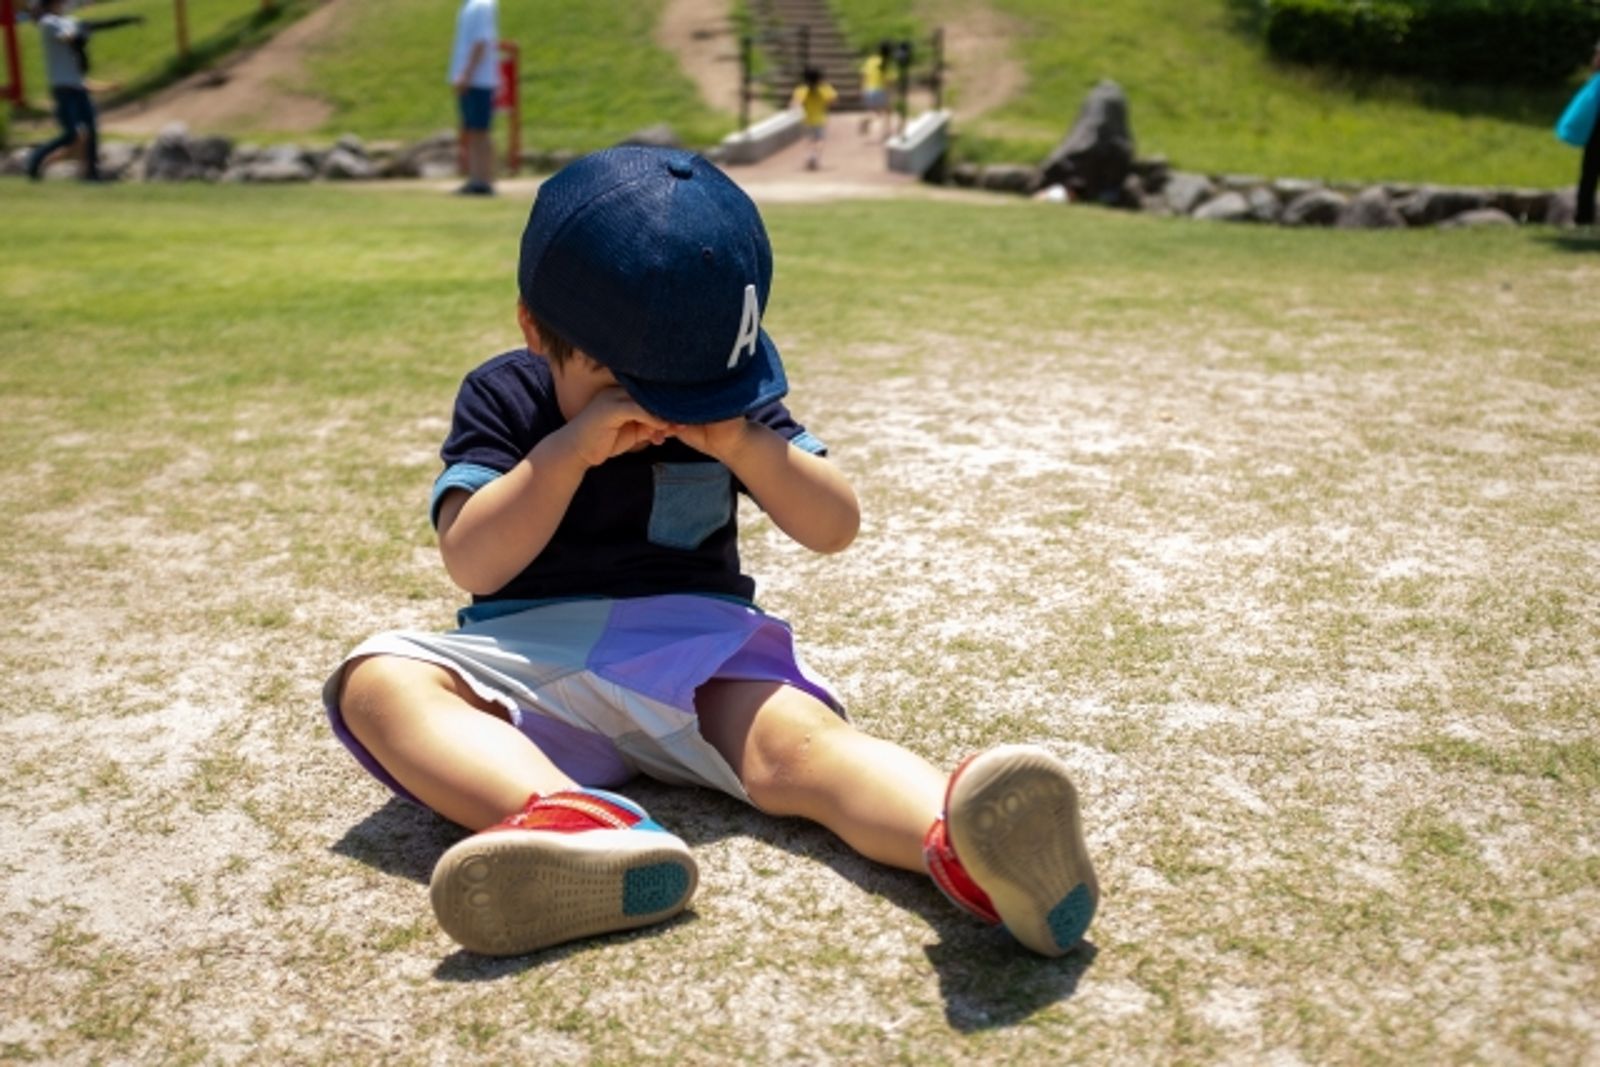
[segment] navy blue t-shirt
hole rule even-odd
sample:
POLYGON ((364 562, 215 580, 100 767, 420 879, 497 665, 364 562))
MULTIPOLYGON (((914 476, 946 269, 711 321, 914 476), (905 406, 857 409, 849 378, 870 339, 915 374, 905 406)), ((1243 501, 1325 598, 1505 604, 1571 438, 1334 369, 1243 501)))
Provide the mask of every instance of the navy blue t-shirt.
MULTIPOLYGON (((707 593, 753 599, 755 581, 741 572, 737 547, 736 492, 743 489, 723 464, 673 439, 663 444, 619 455, 588 471, 549 543, 519 575, 493 594, 474 597, 474 603, 582 596, 630 597, 674 593, 707 593)), ((522 348, 491 359, 467 375, 457 395, 451 431, 440 452, 446 467, 434 485, 431 512, 436 527, 442 496, 454 487, 474 492, 519 464, 541 439, 565 425, 545 358, 522 348)), ((806 451, 825 455, 825 447, 794 420, 782 402, 772 402, 749 415, 806 451)))

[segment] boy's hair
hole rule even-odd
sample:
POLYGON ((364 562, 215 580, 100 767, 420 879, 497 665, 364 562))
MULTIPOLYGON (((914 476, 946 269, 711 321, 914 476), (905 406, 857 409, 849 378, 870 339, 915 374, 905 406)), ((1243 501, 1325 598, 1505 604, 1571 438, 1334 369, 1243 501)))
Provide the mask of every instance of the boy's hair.
POLYGON ((817 67, 813 66, 804 68, 803 76, 803 80, 808 87, 815 89, 820 83, 822 79, 822 70, 817 67))
POLYGON ((542 353, 549 361, 557 366, 563 366, 574 356, 576 349, 574 345, 559 334, 538 317, 529 312, 529 318, 533 325, 541 343, 542 353))

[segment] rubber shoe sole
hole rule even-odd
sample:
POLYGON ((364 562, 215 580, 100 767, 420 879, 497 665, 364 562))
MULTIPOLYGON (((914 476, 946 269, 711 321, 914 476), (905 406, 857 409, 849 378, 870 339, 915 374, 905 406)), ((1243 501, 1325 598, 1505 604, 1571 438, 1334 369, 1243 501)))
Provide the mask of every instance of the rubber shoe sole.
POLYGON ((467 950, 490 956, 522 955, 567 941, 661 922, 683 911, 698 885, 698 868, 686 845, 674 835, 660 832, 600 829, 573 833, 509 830, 475 835, 456 844, 439 859, 430 882, 431 903, 442 929, 467 950))
POLYGON ((1081 940, 1095 914, 1100 892, 1083 836, 1077 792, 1063 764, 1045 750, 1030 746, 1001 746, 975 756, 957 772, 946 800, 947 829, 956 854, 970 877, 987 893, 1007 930, 1026 947, 1046 956, 1061 956, 1081 940))

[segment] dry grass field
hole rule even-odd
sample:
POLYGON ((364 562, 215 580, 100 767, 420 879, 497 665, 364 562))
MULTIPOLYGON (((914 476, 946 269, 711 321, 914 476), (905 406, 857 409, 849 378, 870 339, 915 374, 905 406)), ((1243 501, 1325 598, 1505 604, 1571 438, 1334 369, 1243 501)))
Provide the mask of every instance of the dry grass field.
POLYGON ((947 765, 991 743, 1037 740, 1068 760, 1078 778, 1105 896, 1087 948, 1043 961, 956 914, 922 878, 869 866, 811 825, 766 819, 724 797, 640 782, 631 792, 696 849, 703 876, 691 911, 664 927, 495 962, 459 953, 431 920, 424 886, 435 857, 459 832, 390 798, 337 747, 318 707, 321 681, 347 648, 378 628, 449 625, 461 599, 439 567, 424 510, 456 381, 475 362, 513 343, 514 256, 526 201, 467 204, 423 190, 6 186, 0 192, 10 249, 0 267, 0 680, 0 923, 0 1061, 68 1063, 1595 1063, 1600 1051, 1600 243, 1546 231, 1346 233, 1230 228, 1045 205, 905 200, 771 206, 778 270, 769 325, 792 371, 792 405, 858 486, 866 516, 860 541, 842 557, 810 557, 745 509, 746 566, 864 725, 947 765))

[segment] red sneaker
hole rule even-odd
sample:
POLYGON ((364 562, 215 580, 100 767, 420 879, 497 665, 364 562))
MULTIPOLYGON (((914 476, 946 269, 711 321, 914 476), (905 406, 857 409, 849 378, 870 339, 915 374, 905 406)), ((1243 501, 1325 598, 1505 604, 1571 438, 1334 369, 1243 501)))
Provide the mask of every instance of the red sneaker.
POLYGON ((531 796, 523 809, 496 826, 458 842, 441 856, 431 877, 430 898, 441 927, 467 950, 493 956, 519 955, 570 940, 660 922, 682 911, 698 886, 697 865, 684 842, 651 820, 641 807, 620 796, 596 789, 531 796))
POLYGON ((1060 956, 1080 942, 1097 909, 1099 890, 1083 837, 1077 794, 1063 763, 1037 746, 1001 746, 967 759, 953 774, 947 789, 945 813, 932 825, 924 840, 924 860, 936 884, 955 904, 988 923, 1001 924, 1028 948, 1047 956, 1060 956))

